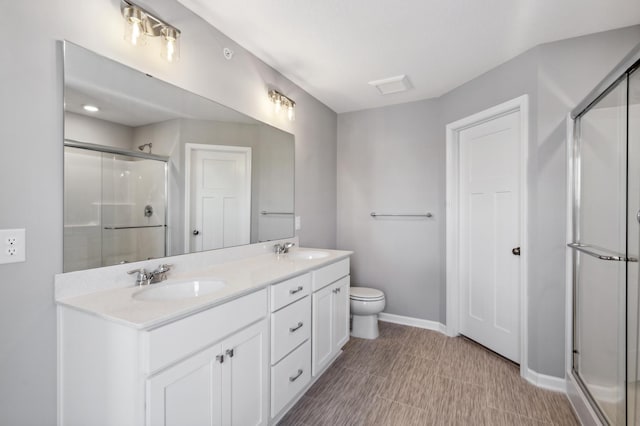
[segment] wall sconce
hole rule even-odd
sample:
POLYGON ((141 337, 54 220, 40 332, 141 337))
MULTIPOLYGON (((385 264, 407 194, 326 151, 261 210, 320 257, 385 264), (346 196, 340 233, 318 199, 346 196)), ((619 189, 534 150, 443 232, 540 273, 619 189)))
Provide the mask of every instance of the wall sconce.
POLYGON ((269 98, 274 104, 275 112, 279 114, 281 110, 286 109, 289 120, 295 120, 295 114, 294 110, 295 106, 295 102, 291 99, 282 94, 275 90, 269 90, 268 94, 269 98))
POLYGON ((121 0, 121 12, 125 22, 125 40, 136 46, 146 44, 147 37, 161 37, 162 42, 160 55, 169 62, 174 62, 178 60, 180 51, 179 44, 180 30, 170 25, 156 17, 144 9, 126 0, 121 0))

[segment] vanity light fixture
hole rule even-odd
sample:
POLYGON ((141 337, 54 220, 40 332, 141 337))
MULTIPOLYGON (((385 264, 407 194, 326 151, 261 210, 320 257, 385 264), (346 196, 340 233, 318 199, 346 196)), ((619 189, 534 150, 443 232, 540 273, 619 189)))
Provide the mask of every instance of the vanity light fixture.
POLYGON ((290 121, 295 119, 295 102, 291 99, 286 96, 275 90, 269 90, 268 94, 270 99, 274 104, 274 108, 276 113, 280 113, 283 108, 287 110, 287 114, 290 121))
POLYGON ((125 40, 136 46, 146 44, 147 38, 161 37, 161 56, 169 62, 174 62, 178 60, 180 51, 179 40, 181 33, 178 29, 168 24, 144 9, 126 0, 121 0, 121 13, 125 21, 125 40))

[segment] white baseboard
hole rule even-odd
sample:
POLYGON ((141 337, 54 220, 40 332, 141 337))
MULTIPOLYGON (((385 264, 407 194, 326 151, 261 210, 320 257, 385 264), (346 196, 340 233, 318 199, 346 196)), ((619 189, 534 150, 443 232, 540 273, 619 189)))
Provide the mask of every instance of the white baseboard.
POLYGON ((538 387, 558 392, 567 393, 567 386, 565 378, 561 378, 553 376, 546 375, 538 373, 530 369, 527 369, 524 378, 530 383, 538 387))
POLYGON ((434 321, 415 318, 386 313, 379 313, 378 319, 381 321, 405 325, 426 329, 431 330, 437 331, 441 333, 446 334, 446 326, 441 323, 434 321))

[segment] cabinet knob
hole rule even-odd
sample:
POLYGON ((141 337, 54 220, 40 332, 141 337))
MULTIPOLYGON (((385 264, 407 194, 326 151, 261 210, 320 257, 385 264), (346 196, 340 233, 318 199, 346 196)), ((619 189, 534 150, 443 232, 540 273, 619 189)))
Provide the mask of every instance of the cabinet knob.
POLYGON ((296 381, 303 373, 303 371, 302 369, 298 369, 297 374, 293 376, 289 377, 289 381, 292 382, 296 381))
POLYGON ((336 294, 340 292, 341 290, 340 288, 336 288, 332 290, 334 294, 336 294))
POLYGON ((216 358, 215 358, 218 363, 222 364, 224 361, 224 355, 217 355, 216 358))
POLYGON ((303 290, 303 287, 301 286, 299 286, 295 289, 293 289, 288 292, 292 295, 297 293, 303 290))
POLYGON ((226 351, 226 355, 230 358, 232 358, 234 355, 234 349, 229 349, 227 350, 226 351))
POLYGON ((296 331, 302 327, 303 326, 303 322, 298 322, 298 324, 294 327, 289 328, 290 332, 292 333, 296 331))

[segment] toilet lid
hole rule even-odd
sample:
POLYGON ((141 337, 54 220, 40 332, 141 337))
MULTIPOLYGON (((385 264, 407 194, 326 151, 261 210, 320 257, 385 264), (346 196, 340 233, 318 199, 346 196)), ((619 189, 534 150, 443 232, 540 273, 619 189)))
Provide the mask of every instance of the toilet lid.
POLYGON ((380 300, 384 299, 384 293, 381 291, 376 289, 365 287, 350 287, 350 298, 356 300, 380 300))

